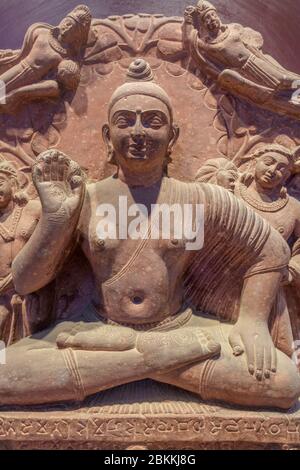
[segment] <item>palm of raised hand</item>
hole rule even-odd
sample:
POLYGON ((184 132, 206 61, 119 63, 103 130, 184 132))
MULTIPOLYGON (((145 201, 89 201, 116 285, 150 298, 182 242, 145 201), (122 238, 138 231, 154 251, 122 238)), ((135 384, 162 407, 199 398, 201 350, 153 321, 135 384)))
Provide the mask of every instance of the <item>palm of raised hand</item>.
POLYGON ((82 171, 79 165, 70 159, 60 151, 54 150, 48 150, 39 155, 33 168, 33 181, 39 195, 44 213, 54 214, 59 212, 69 218, 80 209, 84 188, 82 171))
POLYGON ((193 21, 193 18, 196 13, 196 8, 193 6, 187 6, 184 12, 184 17, 186 20, 193 21))

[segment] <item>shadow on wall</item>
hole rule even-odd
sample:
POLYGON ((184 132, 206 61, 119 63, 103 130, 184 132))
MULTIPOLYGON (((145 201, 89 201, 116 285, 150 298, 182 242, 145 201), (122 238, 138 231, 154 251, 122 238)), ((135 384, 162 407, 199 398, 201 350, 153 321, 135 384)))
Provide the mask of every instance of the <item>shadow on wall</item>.
MULTIPOLYGON (((160 13, 170 16, 182 16, 186 5, 195 4, 197 0, 192 1, 184 0, 166 0, 162 1, 154 0, 58 0, 1 0, 0 37, 0 49, 17 48, 21 46, 27 27, 36 22, 44 22, 56 25, 64 15, 79 3, 86 3, 91 9, 94 17, 103 18, 112 15, 122 15, 128 13, 160 13)), ((212 0, 219 10, 224 22, 239 22, 245 26, 249 26, 261 32, 265 40, 265 52, 269 53, 287 68, 300 74, 300 54, 298 50, 300 39, 299 19, 300 15, 300 1, 296 0, 245 0, 212 0)))

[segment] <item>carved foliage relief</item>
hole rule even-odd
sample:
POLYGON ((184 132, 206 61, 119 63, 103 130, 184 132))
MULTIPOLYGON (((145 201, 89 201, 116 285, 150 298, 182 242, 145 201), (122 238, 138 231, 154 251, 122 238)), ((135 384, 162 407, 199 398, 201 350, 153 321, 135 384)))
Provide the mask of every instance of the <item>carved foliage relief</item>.
MULTIPOLYGON (((107 104, 112 92, 121 82, 127 68, 133 57, 145 57, 154 70, 156 80, 164 87, 171 97, 175 110, 175 118, 181 130, 181 136, 173 157, 170 174, 182 179, 193 180, 198 169, 205 160, 219 156, 233 160, 238 167, 247 163, 247 155, 258 143, 286 139, 292 146, 300 144, 300 131, 296 120, 257 107, 224 90, 199 67, 183 44, 182 33, 182 18, 141 14, 111 17, 103 20, 92 20, 91 39, 87 46, 82 63, 80 83, 76 91, 67 91, 58 99, 35 101, 28 103, 12 113, 0 112, 0 153, 4 158, 17 160, 26 173, 38 154, 48 148, 57 147, 71 156, 87 170, 90 178, 102 178, 111 172, 111 167, 106 162, 105 148, 101 144, 101 127, 106 122, 107 104)), ((1 51, 1 57, 9 57, 14 51, 1 51)))

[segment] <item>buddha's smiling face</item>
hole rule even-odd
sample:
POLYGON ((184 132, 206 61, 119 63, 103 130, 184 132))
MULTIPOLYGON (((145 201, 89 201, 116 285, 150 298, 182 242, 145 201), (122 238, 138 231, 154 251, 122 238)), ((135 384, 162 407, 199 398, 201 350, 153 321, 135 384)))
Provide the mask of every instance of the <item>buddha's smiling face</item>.
POLYGON ((174 136, 170 113, 166 105, 157 98, 143 95, 133 95, 122 99, 115 104, 111 110, 109 120, 109 139, 114 150, 116 162, 119 166, 133 166, 137 168, 145 169, 154 165, 163 166, 171 142, 174 136))

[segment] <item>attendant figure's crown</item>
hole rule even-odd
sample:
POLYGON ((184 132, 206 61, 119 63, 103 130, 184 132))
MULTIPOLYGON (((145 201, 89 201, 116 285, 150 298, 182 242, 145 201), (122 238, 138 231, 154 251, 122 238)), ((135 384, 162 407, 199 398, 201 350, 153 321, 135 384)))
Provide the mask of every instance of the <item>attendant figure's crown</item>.
POLYGON ((90 26, 92 19, 91 11, 90 10, 88 6, 84 5, 79 5, 67 15, 68 18, 72 18, 77 23, 83 27, 85 28, 90 26))
POLYGON ((0 161, 0 174, 4 174, 10 177, 17 179, 17 171, 15 167, 13 165, 6 161, 0 161))
POLYGON ((200 15, 201 19, 202 20, 209 11, 217 11, 215 6, 208 1, 206 0, 200 0, 197 5, 197 11, 200 15))

